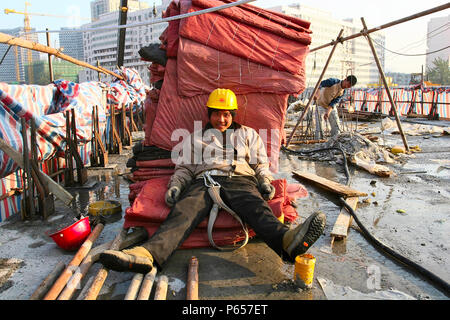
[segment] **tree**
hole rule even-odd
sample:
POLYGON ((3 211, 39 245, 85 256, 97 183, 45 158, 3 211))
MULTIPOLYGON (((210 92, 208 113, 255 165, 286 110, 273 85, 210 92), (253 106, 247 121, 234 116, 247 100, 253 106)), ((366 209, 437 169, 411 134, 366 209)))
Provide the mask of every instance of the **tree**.
POLYGON ((427 69, 427 72, 428 80, 434 83, 442 85, 450 85, 450 78, 449 61, 438 57, 433 62, 433 66, 427 69))

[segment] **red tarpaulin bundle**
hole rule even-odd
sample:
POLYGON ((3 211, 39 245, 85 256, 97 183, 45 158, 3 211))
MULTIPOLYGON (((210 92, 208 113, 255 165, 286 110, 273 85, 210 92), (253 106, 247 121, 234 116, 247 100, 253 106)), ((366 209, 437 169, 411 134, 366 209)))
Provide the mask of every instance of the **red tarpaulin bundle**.
MULTIPOLYGON (((169 22, 169 26, 160 37, 161 43, 160 49, 166 50, 167 62, 163 68, 153 63, 150 69, 152 80, 163 80, 161 90, 150 91, 146 104, 146 136, 144 146, 155 147, 170 151, 183 141, 184 137, 207 124, 206 103, 211 92, 217 88, 231 89, 236 93, 239 107, 235 121, 256 130, 263 137, 270 160, 271 170, 277 172, 280 147, 285 135, 284 129, 288 96, 300 94, 305 89, 305 62, 311 40, 310 23, 299 19, 249 5, 240 6, 169 22)), ((133 180, 138 182, 130 186, 129 200, 133 207, 126 209, 125 227, 144 226, 151 236, 170 212, 164 201, 168 180, 174 168, 151 161, 136 161, 137 168, 133 172, 133 180)), ((269 203, 276 217, 283 215, 288 223, 293 221, 299 216, 290 201, 307 196, 307 192, 302 185, 287 185, 286 180, 278 180, 273 183, 277 191, 276 198, 269 203)), ((222 212, 215 225, 214 238, 217 245, 221 246, 234 243, 244 239, 240 224, 227 213, 222 212)), ((169 17, 222 5, 232 1, 202 0, 171 1, 162 17, 169 17)), ((206 219, 183 244, 182 248, 204 247, 209 245, 206 229, 206 219)), ((255 236, 252 230, 249 236, 255 236)))
MULTIPOLYGON (((308 46, 311 42, 309 23, 305 22, 299 24, 281 14, 249 5, 246 5, 194 16, 181 20, 179 32, 180 36, 193 40, 223 52, 226 52, 253 62, 262 64, 278 71, 287 71, 293 74, 304 74, 305 62, 304 58, 309 51, 308 46)), ((211 0, 193 0, 191 1, 180 1, 181 14, 219 6, 225 3, 221 1, 211 0)))
MULTIPOLYGON (((157 107, 155 120, 153 121, 150 140, 151 144, 163 149, 171 150, 182 141, 183 136, 171 136, 178 129, 185 129, 186 134, 193 132, 195 121, 201 121, 203 127, 208 121, 206 107, 209 94, 199 95, 191 97, 183 97, 177 94, 177 81, 176 60, 170 58, 167 63, 164 81, 157 107)), ((267 135, 266 144, 267 150, 273 171, 276 172, 278 167, 278 159, 282 136, 284 128, 288 95, 283 95, 264 93, 251 93, 246 95, 237 95, 239 109, 237 113, 236 122, 243 124, 252 128, 259 132, 262 136, 267 135)))

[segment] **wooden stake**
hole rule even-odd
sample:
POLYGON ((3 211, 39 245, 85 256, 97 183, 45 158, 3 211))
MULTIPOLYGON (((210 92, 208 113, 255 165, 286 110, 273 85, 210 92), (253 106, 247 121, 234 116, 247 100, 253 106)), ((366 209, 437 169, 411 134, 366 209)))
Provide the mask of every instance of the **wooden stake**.
POLYGON ((317 92, 324 76, 330 63, 334 53, 344 31, 344 29, 341 29, 338 36, 336 41, 331 51, 327 61, 324 67, 317 83, 304 110, 304 111, 293 130, 288 140, 287 141, 286 147, 290 147, 289 146, 296 131, 299 126, 302 122, 307 113, 308 110, 313 101, 313 99, 317 92))
MULTIPOLYGON (((108 275, 109 270, 105 268, 101 268, 98 272, 92 284, 86 294, 83 300, 96 300, 105 281, 108 275)), ((121 244, 124 240, 127 234, 129 229, 121 229, 121 231, 116 237, 111 245, 110 250, 118 250, 121 244)))
MULTIPOLYGON (((47 185, 48 185, 49 191, 53 193, 56 197, 62 201, 68 206, 73 200, 73 196, 51 178, 41 171, 40 172, 42 177, 47 185)), ((11 158, 23 169, 24 167, 23 159, 22 155, 5 142, 4 140, 0 138, 0 148, 11 158)))
POLYGON ((49 291, 43 300, 55 300, 64 288, 68 281, 74 273, 76 268, 80 265, 81 261, 87 256, 93 244, 97 239, 104 227, 105 226, 99 222, 96 226, 93 231, 85 241, 69 264, 57 280, 53 286, 49 291))
POLYGON ((46 278, 43 281, 38 287, 32 295, 31 294, 30 300, 41 300, 48 291, 55 281, 61 274, 61 272, 65 269, 65 265, 63 262, 59 262, 46 278))
POLYGON ((155 294, 154 300, 166 300, 167 293, 168 287, 168 280, 167 276, 163 276, 165 275, 159 277, 159 279, 158 284, 156 289, 155 294))
POLYGON ((150 272, 146 274, 141 287, 137 300, 148 300, 150 296, 154 281, 156 276, 157 270, 156 266, 150 272))
MULTIPOLYGON (((90 268, 99 258, 100 254, 104 251, 109 249, 114 241, 110 241, 110 242, 100 245, 92 249, 87 256, 82 262, 80 266, 72 277, 69 281, 70 285, 71 286, 67 285, 63 292, 59 295, 58 300, 70 300, 75 292, 80 287, 81 281, 88 272, 90 268)), ((126 248, 146 239, 148 235, 146 230, 144 228, 140 228, 127 235, 123 242, 120 245, 119 250, 126 248)), ((86 287, 90 287, 92 283, 86 284, 84 292, 88 291, 86 287)), ((95 279, 92 277, 92 282, 95 279)))
POLYGON ((393 98, 388 84, 377 53, 370 36, 367 32, 368 30, 364 18, 360 18, 364 27, 363 32, 368 42, 373 54, 376 63, 381 77, 389 99, 394 111, 395 117, 399 131, 403 141, 406 151, 409 152, 410 150, 409 146, 403 131, 399 116, 397 110, 397 106, 393 98))
POLYGON ((124 299, 125 300, 136 300, 137 295, 139 290, 144 276, 143 275, 143 274, 138 273, 133 276, 133 277, 129 288, 124 299))

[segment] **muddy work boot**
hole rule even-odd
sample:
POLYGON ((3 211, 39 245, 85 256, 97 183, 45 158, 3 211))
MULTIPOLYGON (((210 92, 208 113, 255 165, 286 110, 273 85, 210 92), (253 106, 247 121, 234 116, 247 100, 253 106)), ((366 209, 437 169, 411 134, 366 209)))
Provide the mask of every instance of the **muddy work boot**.
POLYGON ((307 251, 320 237, 323 234, 326 222, 326 217, 324 213, 320 212, 317 212, 313 214, 302 224, 293 229, 288 230, 283 237, 283 248, 285 252, 289 254, 292 259, 294 259, 299 255, 306 253, 307 251))
POLYGON ((145 274, 151 271, 153 267, 153 257, 149 251, 142 247, 136 247, 127 250, 119 251, 111 250, 107 250, 100 254, 99 260, 103 265, 105 267, 112 270, 122 272, 132 272, 141 273, 145 274))

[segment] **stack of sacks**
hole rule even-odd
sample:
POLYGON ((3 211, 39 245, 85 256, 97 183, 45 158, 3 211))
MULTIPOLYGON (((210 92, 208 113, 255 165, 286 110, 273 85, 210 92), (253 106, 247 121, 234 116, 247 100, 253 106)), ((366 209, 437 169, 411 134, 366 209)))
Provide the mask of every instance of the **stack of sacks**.
MULTIPOLYGON (((288 95, 300 94, 305 89, 305 61, 311 40, 308 22, 249 5, 240 6, 169 22, 167 30, 161 37, 168 59, 165 67, 164 80, 156 109, 156 115, 151 124, 150 137, 146 136, 146 142, 167 150, 172 150, 181 140, 172 139, 172 133, 177 129, 185 129, 189 132, 194 131, 194 121, 201 121, 204 126, 207 121, 205 106, 209 95, 215 88, 225 88, 233 90, 237 95, 239 108, 236 121, 258 130, 267 130, 267 149, 271 162, 271 170, 277 172, 279 151, 284 135, 284 128, 288 95)), ((172 2, 165 13, 164 17, 177 15, 222 5, 227 1, 205 0, 183 0, 172 2)))
MULTIPOLYGON (((207 120, 206 104, 210 93, 217 88, 231 89, 236 93, 239 107, 236 118, 237 122, 255 129, 265 141, 272 171, 277 172, 280 146, 283 142, 288 95, 299 95, 305 88, 305 62, 311 40, 310 23, 299 19, 249 5, 243 5, 214 12, 172 21, 160 38, 161 44, 159 48, 166 51, 167 63, 163 66, 153 60, 150 69, 153 87, 158 80, 162 88, 147 95, 145 145, 165 150, 172 150, 182 142, 183 137, 172 135, 176 129, 184 129, 186 133, 193 133, 196 121, 206 126, 207 120)), ((142 177, 149 178, 147 182, 142 181, 130 186, 132 206, 126 210, 125 227, 145 226, 152 234, 170 211, 164 203, 164 194, 167 189, 168 177, 151 178, 157 175, 153 167, 146 167, 147 171, 142 177)), ((286 222, 293 222, 299 216, 290 203, 296 198, 308 196, 302 185, 287 185, 286 180, 278 180, 273 183, 277 190, 278 198, 269 202, 277 218, 283 214, 286 222), (296 196, 289 197, 287 190, 291 190, 296 196)), ((182 0, 171 2, 162 17, 169 17, 219 6, 232 1, 204 0, 182 0)), ((215 243, 219 245, 231 244, 242 238, 240 224, 223 211, 219 215, 216 228, 225 232, 213 235, 219 237, 215 243)), ((204 221, 187 241, 187 247, 209 246, 204 221)))

